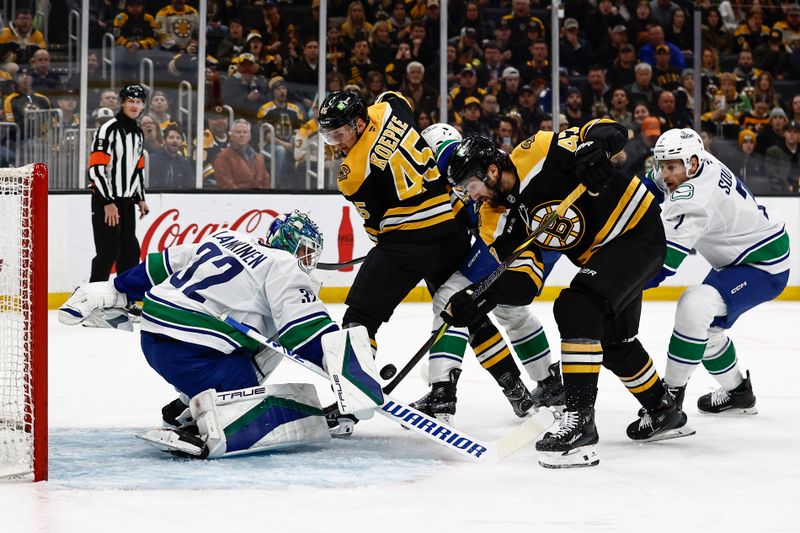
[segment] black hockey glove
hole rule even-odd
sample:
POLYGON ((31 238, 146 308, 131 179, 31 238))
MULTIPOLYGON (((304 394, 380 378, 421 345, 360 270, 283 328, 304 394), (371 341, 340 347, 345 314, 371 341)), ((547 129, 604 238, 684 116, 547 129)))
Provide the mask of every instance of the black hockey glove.
POLYGON ((610 155, 600 141, 590 140, 579 145, 576 152, 576 173, 581 183, 585 185, 589 192, 595 195, 605 189, 608 185, 613 177, 614 173, 613 166, 610 160, 610 155))
POLYGON ((497 305, 496 292, 490 287, 486 292, 476 299, 471 298, 475 287, 468 287, 452 296, 446 308, 441 312, 441 316, 445 322, 455 327, 467 327, 479 321, 497 305))

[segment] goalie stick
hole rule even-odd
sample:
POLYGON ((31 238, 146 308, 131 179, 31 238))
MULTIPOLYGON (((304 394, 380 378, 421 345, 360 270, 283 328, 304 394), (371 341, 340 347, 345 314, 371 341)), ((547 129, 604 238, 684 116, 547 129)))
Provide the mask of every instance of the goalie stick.
POLYGON ((362 256, 345 262, 337 263, 317 263, 316 268, 322 270, 336 270, 347 267, 362 263, 366 258, 366 256, 362 256))
MULTIPOLYGON (((491 441, 475 438, 417 410, 385 394, 383 403, 375 409, 384 416, 454 452, 478 462, 490 463, 500 461, 534 440, 554 423, 553 413, 547 409, 541 409, 530 418, 499 439, 491 441)), ((226 315, 221 315, 220 319, 266 347, 330 381, 330 377, 324 370, 284 347, 226 315)))
MULTIPOLYGON (((546 215, 539 224, 531 233, 514 251, 509 257, 499 264, 497 268, 478 285, 471 295, 473 301, 478 299, 510 266, 534 241, 542 233, 564 215, 567 210, 587 189, 583 184, 579 184, 565 199, 560 202, 554 211, 546 215)), ((442 337, 449 327, 448 323, 444 322, 439 329, 433 332, 423 345, 411 358, 406 364, 383 389, 386 394, 394 390, 405 377, 431 348, 442 337)))

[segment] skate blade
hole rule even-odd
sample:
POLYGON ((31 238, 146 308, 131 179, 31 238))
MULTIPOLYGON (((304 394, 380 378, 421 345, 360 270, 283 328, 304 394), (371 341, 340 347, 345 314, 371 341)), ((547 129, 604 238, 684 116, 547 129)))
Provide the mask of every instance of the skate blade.
POLYGON ((753 415, 758 414, 758 408, 754 405, 746 408, 737 408, 725 410, 717 413, 713 412, 706 411, 700 410, 698 407, 698 412, 704 415, 715 417, 727 417, 725 416, 735 417, 745 415, 753 415))
POLYGON ((539 463, 543 468, 555 469, 578 468, 595 466, 599 464, 599 456, 595 445, 589 445, 576 448, 566 452, 539 452, 539 463))
POLYGON ((199 458, 203 450, 200 449, 180 439, 178 434, 171 430, 163 428, 148 430, 144 433, 135 435, 136 437, 149 443, 159 450, 183 457, 199 458))
POLYGON ((679 428, 675 428, 658 433, 648 439, 639 440, 634 442, 654 442, 671 439, 694 435, 696 431, 688 425, 686 425, 679 428))

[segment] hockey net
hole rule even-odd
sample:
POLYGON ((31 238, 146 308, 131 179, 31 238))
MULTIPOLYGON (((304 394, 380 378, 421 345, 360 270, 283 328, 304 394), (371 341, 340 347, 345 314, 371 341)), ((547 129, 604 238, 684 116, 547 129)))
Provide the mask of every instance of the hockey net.
POLYGON ((47 478, 47 182, 47 168, 41 164, 33 164, 20 168, 0 169, 0 478, 32 478, 37 481, 47 478))

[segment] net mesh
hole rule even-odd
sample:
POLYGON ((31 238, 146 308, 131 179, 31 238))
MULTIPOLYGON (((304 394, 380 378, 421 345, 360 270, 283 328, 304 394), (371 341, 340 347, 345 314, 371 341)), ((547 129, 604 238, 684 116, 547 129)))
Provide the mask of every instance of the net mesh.
POLYGON ((32 471, 33 463, 33 417, 31 387, 31 369, 32 338, 30 329, 32 301, 31 253, 32 247, 32 197, 33 165, 17 169, 0 169, 0 477, 24 475, 32 471))

